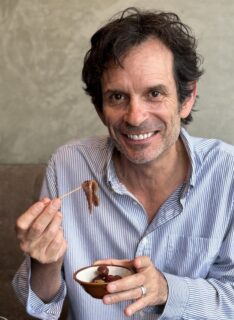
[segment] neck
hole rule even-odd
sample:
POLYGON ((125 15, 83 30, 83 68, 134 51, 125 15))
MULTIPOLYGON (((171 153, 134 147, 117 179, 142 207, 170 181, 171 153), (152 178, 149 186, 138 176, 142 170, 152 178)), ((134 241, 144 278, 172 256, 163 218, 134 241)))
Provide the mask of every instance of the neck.
POLYGON ((162 159, 157 159, 151 162, 144 164, 135 164, 131 162, 116 151, 113 158, 116 172, 121 183, 125 185, 128 190, 136 197, 143 206, 148 216, 149 222, 152 220, 160 207, 165 201, 186 179, 189 169, 189 158, 182 141, 179 139, 173 148, 173 150, 164 157, 164 161, 159 161, 162 159))
POLYGON ((142 186, 147 189, 155 189, 155 187, 163 187, 163 185, 167 186, 171 183, 182 182, 186 179, 189 167, 189 159, 186 150, 182 141, 179 138, 173 149, 168 154, 164 156, 164 160, 157 159, 148 163, 142 164, 136 164, 131 162, 121 154, 117 151, 115 151, 113 159, 117 175, 120 181, 132 190, 135 186, 138 188, 142 186))

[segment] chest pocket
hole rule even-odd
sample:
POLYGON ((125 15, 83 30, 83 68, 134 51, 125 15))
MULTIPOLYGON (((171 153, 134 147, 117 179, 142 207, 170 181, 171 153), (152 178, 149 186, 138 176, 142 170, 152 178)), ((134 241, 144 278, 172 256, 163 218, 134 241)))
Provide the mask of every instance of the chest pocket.
POLYGON ((166 269, 165 271, 169 273, 181 276, 186 276, 194 278, 199 278, 197 277, 205 278, 209 271, 210 266, 215 260, 218 254, 220 246, 220 241, 216 238, 187 237, 178 235, 171 235, 169 238, 165 265, 166 269))

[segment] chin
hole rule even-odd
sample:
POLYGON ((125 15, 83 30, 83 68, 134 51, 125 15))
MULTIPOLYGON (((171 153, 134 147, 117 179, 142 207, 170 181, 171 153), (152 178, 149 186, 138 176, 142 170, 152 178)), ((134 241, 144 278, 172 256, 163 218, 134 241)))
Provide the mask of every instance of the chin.
POLYGON ((162 148, 161 147, 157 149, 156 151, 157 147, 153 148, 145 148, 145 151, 141 146, 139 149, 141 148, 141 150, 136 151, 138 150, 133 151, 133 152, 121 144, 115 139, 114 140, 112 136, 112 141, 113 141, 116 148, 120 153, 122 157, 126 158, 128 161, 134 164, 148 164, 159 158, 162 152, 162 148))
POLYGON ((128 159, 129 162, 136 164, 149 164, 156 160, 159 156, 160 155, 155 155, 155 154, 151 156, 150 154, 147 154, 147 156, 142 155, 136 156, 132 156, 127 153, 121 152, 121 153, 124 157, 128 159))

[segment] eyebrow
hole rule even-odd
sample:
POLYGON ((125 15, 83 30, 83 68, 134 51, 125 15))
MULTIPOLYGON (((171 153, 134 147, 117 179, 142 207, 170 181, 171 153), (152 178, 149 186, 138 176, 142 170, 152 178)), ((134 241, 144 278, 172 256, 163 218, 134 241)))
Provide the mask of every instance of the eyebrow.
MULTIPOLYGON (((157 84, 159 85, 154 85, 147 87, 146 86, 143 92, 158 91, 159 93, 166 94, 168 93, 167 87, 163 84, 157 84)), ((124 90, 120 89, 107 89, 104 93, 103 91, 103 96, 105 96, 111 94, 117 93, 128 94, 128 92, 124 90)))
POLYGON ((122 90, 114 89, 110 89, 106 90, 104 93, 103 91, 103 95, 107 95, 115 93, 121 93, 126 94, 126 92, 122 90))
POLYGON ((161 84, 158 85, 152 86, 151 86, 147 88, 146 87, 146 91, 154 91, 154 90, 164 94, 167 94, 168 92, 167 87, 165 85, 161 84))

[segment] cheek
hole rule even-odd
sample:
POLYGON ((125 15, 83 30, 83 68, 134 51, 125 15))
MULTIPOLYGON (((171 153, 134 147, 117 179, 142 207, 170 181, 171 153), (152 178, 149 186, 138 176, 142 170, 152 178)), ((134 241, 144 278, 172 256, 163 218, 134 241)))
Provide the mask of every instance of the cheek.
POLYGON ((121 123, 122 115, 118 112, 114 112, 113 110, 105 109, 103 113, 103 120, 102 120, 107 127, 113 127, 117 126, 121 123))

